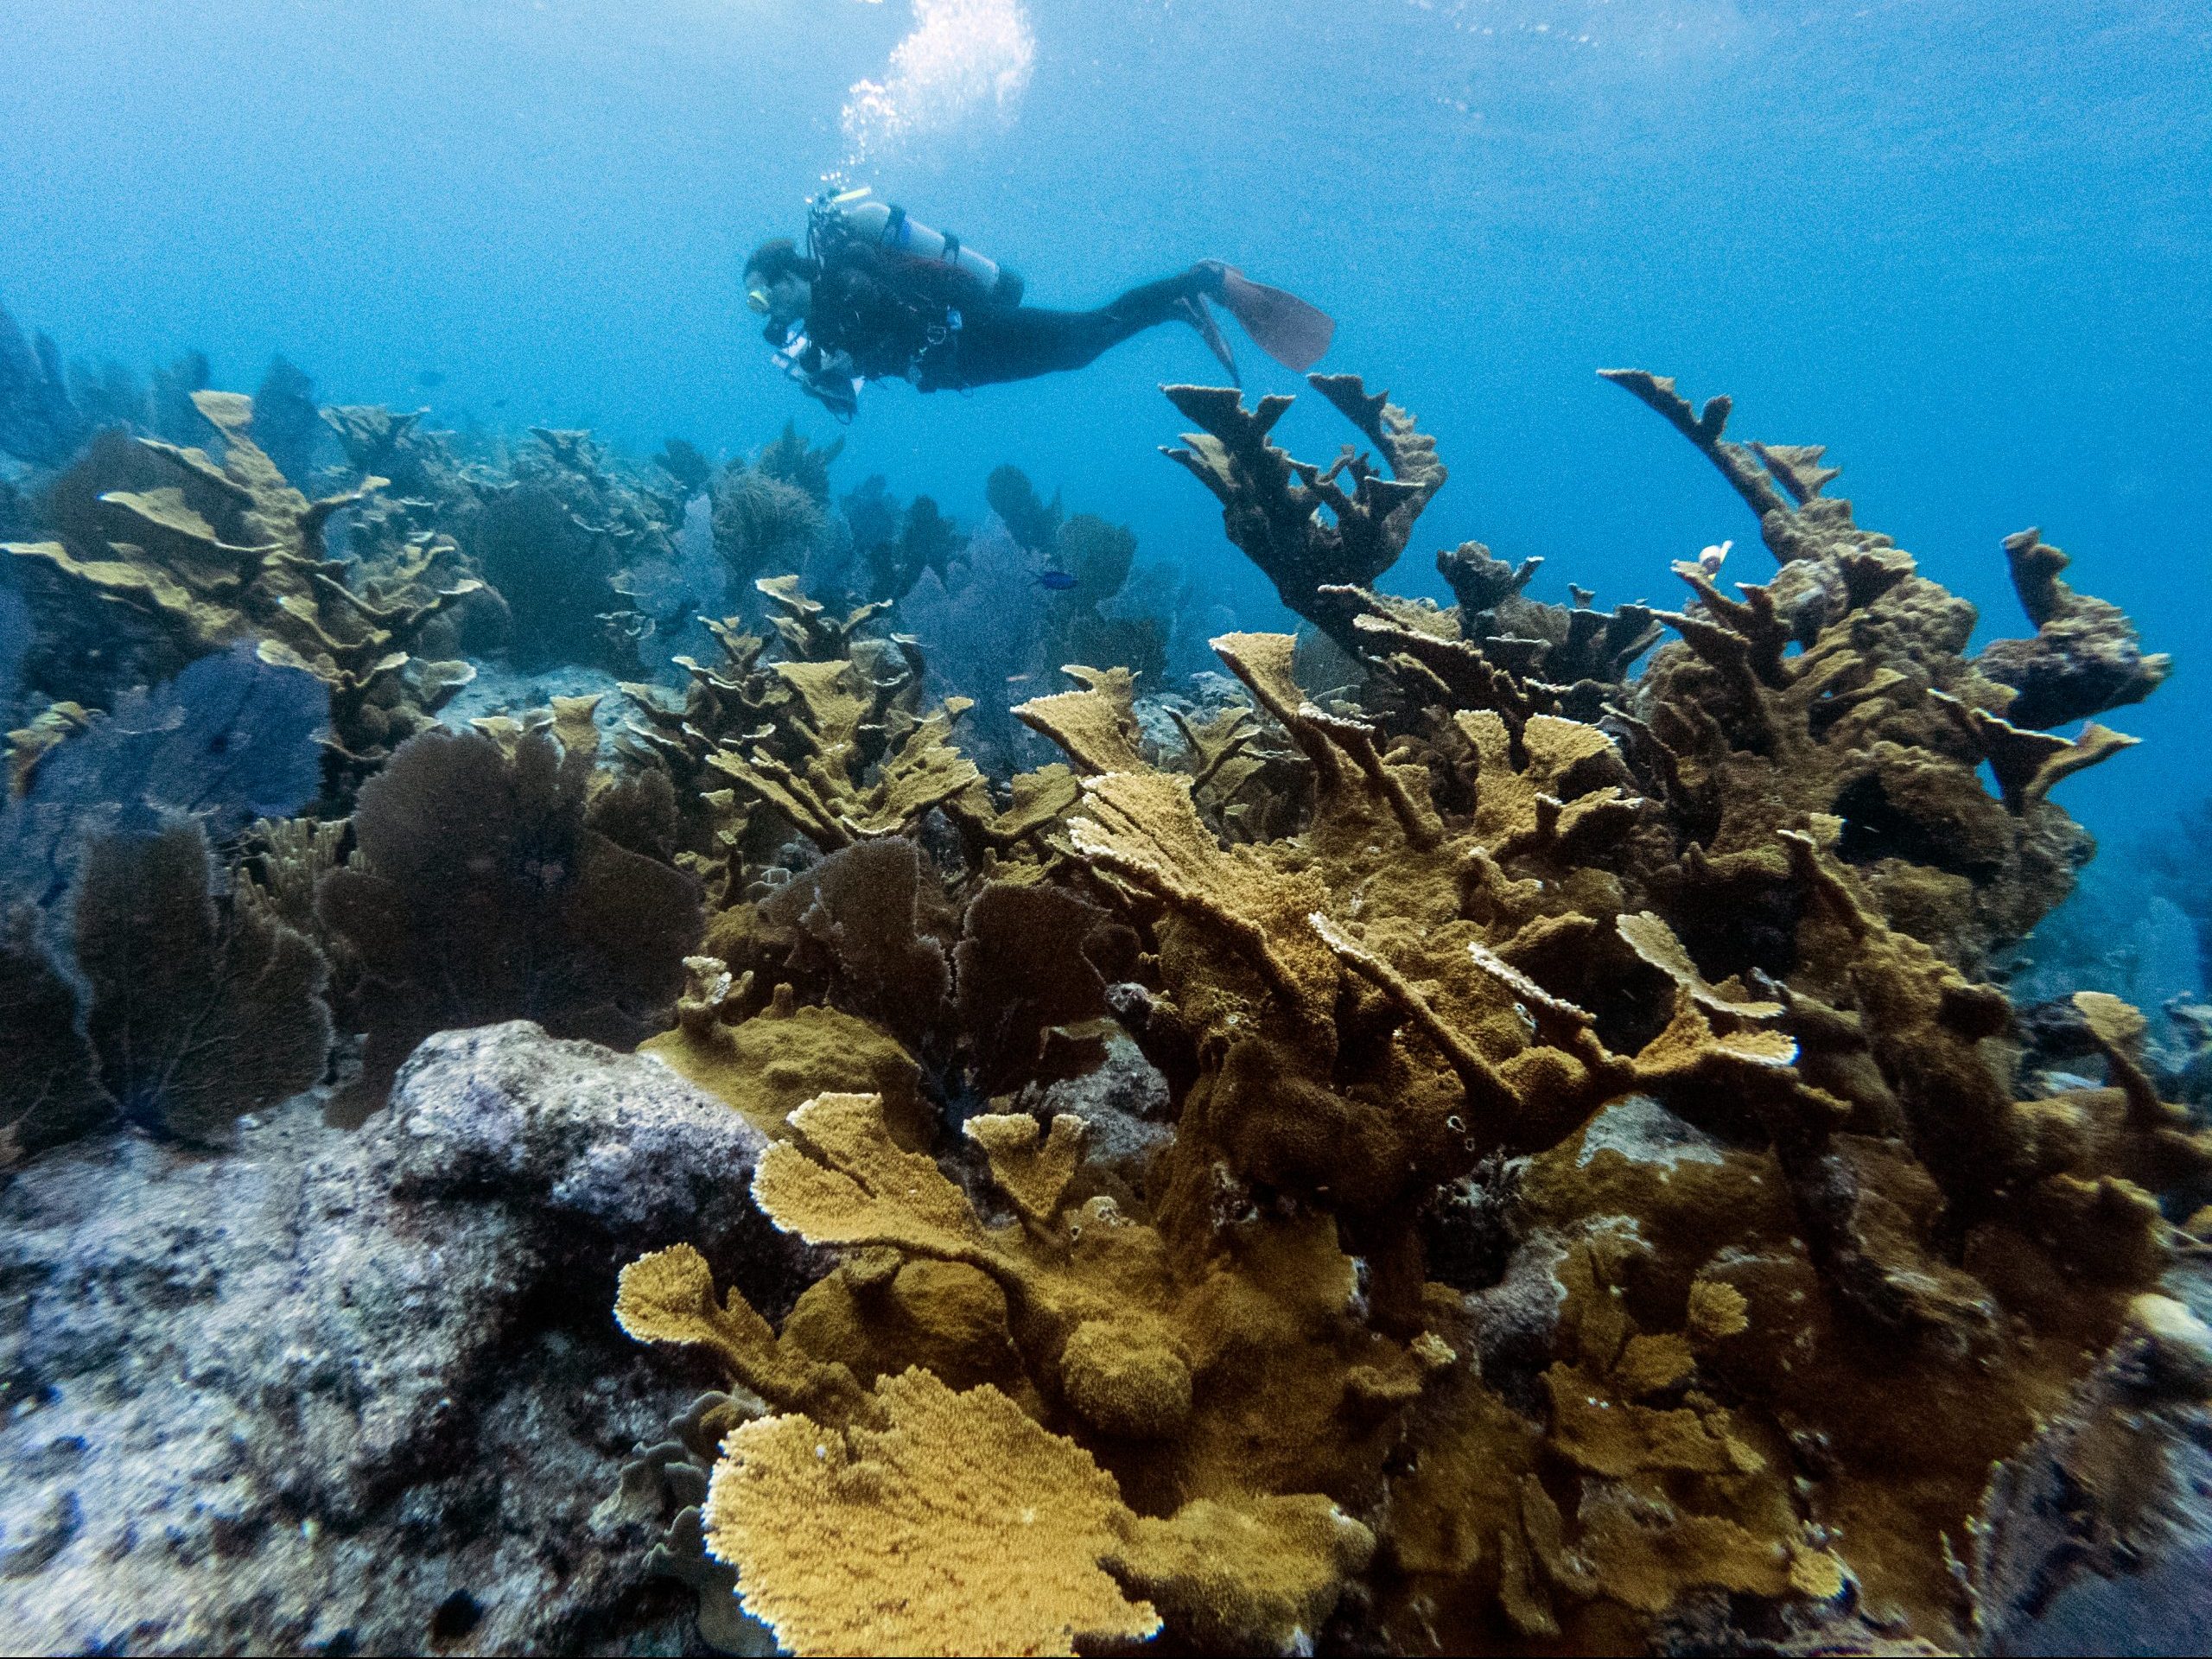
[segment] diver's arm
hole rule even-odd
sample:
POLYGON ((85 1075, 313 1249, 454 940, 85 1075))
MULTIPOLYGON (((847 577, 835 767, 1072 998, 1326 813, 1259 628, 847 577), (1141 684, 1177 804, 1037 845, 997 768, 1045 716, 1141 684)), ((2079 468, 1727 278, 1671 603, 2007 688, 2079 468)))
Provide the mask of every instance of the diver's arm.
POLYGON ((807 394, 823 404, 841 421, 849 421, 856 411, 859 377, 849 352, 826 348, 810 334, 804 323, 779 330, 772 325, 763 336, 774 349, 772 361, 807 394))
POLYGON ((849 420, 856 411, 858 391, 863 378, 855 372, 851 355, 843 352, 826 352, 817 345, 810 345, 800 358, 791 362, 788 371, 806 394, 823 404, 841 420, 849 420))

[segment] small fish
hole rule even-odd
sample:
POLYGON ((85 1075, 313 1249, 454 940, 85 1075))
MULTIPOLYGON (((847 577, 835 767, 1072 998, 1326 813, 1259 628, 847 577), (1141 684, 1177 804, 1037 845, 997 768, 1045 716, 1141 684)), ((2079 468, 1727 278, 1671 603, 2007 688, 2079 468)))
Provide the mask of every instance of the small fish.
POLYGON ((418 374, 416 380, 416 385, 423 388, 433 389, 443 385, 447 378, 443 372, 434 370, 426 370, 418 374))
POLYGON ((1058 592, 1073 589, 1078 585, 1078 577, 1070 573, 1055 569, 1039 573, 1036 578, 1037 583, 1046 589, 1058 592))
POLYGON ((1026 671, 1008 675, 1004 678, 1007 684, 1026 683, 1033 677, 1030 672, 1026 671))
POLYGON ((504 397, 493 401, 493 407, 496 409, 503 409, 506 407, 509 400, 504 397))
POLYGON ((1707 545, 1699 554, 1697 562, 1708 577, 1718 574, 1733 545, 1732 538, 1717 544, 1707 545))

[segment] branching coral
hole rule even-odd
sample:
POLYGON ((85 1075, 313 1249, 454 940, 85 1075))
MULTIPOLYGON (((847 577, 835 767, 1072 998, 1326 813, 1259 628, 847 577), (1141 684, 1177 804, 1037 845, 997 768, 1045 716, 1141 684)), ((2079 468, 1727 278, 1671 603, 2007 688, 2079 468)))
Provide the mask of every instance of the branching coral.
MULTIPOLYGON (((1965 655, 1972 615, 1834 499, 1816 448, 1738 445, 1654 376, 1622 375, 1751 502, 1783 569, 1726 596, 1705 563, 1679 568, 1693 597, 1680 611, 1539 607, 1473 543, 1444 556, 1458 607, 1415 607, 1364 587, 1396 556, 1442 470, 1402 415, 1332 382, 1398 478, 1351 458, 1325 474, 1267 442, 1281 409, 1179 388, 1177 404, 1207 429, 1180 458, 1224 499, 1231 535, 1357 662, 1364 686, 1309 696, 1288 635, 1225 634, 1213 644, 1252 706, 1186 728, 1179 772, 1148 759, 1124 671, 1089 669, 1014 712, 1068 757, 1061 775, 1027 785, 1036 856, 979 883, 993 842, 973 785, 937 803, 966 834, 916 846, 861 836, 772 897, 726 909, 687 1018, 772 1107, 836 1020, 867 1019, 918 1061, 923 1096, 950 1105, 949 1053, 972 1080, 959 1148, 934 1148, 897 1075, 800 1104, 754 1177, 755 1199, 782 1226, 841 1256, 777 1330, 680 1250, 633 1266, 620 1311, 634 1335, 702 1347, 772 1409, 727 1447, 713 1546, 789 1643, 826 1650, 881 1637, 868 1610, 897 1605, 901 1640, 1068 1644, 1095 1618, 1102 1585, 1150 1606, 1169 1642, 1216 1648, 1646 1648, 1733 1620, 1830 1647, 1967 1639, 1971 1621, 1946 1553, 1980 1512, 1992 1464, 2023 1454, 2169 1265, 2179 1221, 2212 1194, 2212 1143, 2160 1094, 2132 1009, 2094 996, 2071 1005, 2105 1085, 2020 1098, 2008 1006, 1981 967, 2063 891, 2080 845, 2050 787, 2120 745, 2099 728, 2066 741, 2011 716, 2036 679, 1965 655), (926 1587, 922 1545, 833 1574, 810 1514, 878 1526, 920 1469, 986 1497, 950 1558, 967 1561, 1010 1490, 1065 1513, 1049 1606, 926 1587), (1136 1163, 1092 1160, 1084 1116, 1037 1104, 1089 1010, 1103 1004, 1158 1069, 1174 1126, 1136 1163)), ((2079 664, 2097 653, 2055 636, 2029 651, 2079 664)), ((2120 623, 2076 609, 2121 658, 2120 623)))
POLYGON ((1388 478, 1350 446, 1325 469, 1293 459, 1268 436, 1293 400, 1275 394, 1262 398, 1256 410, 1247 412, 1235 391, 1186 385, 1165 389, 1179 411, 1204 429, 1184 437, 1184 448, 1162 451, 1193 474, 1222 503, 1227 535, 1274 582, 1285 605, 1352 649, 1349 613, 1322 590, 1332 586, 1366 586, 1389 569, 1403 551, 1417 518, 1447 477, 1432 441, 1384 394, 1369 395, 1357 376, 1310 375, 1307 381, 1369 438, 1389 470, 1388 478))
POLYGON ((1761 533, 1783 567, 1770 583, 1741 585, 1742 601, 1723 598, 1698 566, 1676 566, 1700 601, 1688 613, 1661 617, 1682 635, 1682 647, 1662 653, 1628 709, 1640 773, 1692 823, 1711 862, 1743 864, 1786 820, 1818 833, 1821 823, 1837 819, 1836 850, 1867 872, 1891 918, 1967 965, 2026 931, 2064 893, 2082 852, 2079 830, 2044 798, 2056 782, 2117 752, 2130 741, 2094 726, 2070 741, 2031 729, 2141 697, 2164 676, 2165 659, 2139 655, 2132 629, 2111 606, 2076 597, 2055 579, 2064 561, 2030 533, 2005 544, 2024 605, 2040 629, 2034 641, 1995 643, 1977 659, 1963 656, 1974 610, 1916 573, 1911 556, 1855 524, 1849 503, 1822 493, 1837 474, 1817 447, 1739 445, 1724 438, 1728 400, 1716 399, 1694 418, 1668 380, 1624 371, 1610 374, 1690 436, 1761 516, 1761 533), (1999 782, 2002 812, 1980 787, 1970 768, 1986 760, 1999 782))
POLYGON ((921 658, 911 639, 871 638, 861 632, 887 607, 871 603, 839 617, 799 591, 794 576, 756 582, 772 610, 771 623, 785 656, 766 661, 767 640, 740 631, 735 619, 709 625, 723 651, 723 662, 710 669, 689 658, 677 659, 690 679, 680 713, 648 685, 625 686, 643 718, 629 725, 631 753, 666 768, 694 803, 690 848, 702 874, 721 873, 718 887, 728 901, 742 896, 746 885, 731 875, 744 861, 765 862, 777 836, 801 835, 825 853, 877 837, 906 834, 934 809, 981 788, 981 773, 950 742, 953 727, 969 706, 956 697, 925 716, 920 711, 921 658))
POLYGON ((192 404, 222 447, 219 465, 201 449, 107 435, 47 489, 41 512, 58 540, 9 545, 49 642, 31 675, 48 690, 95 704, 113 696, 117 670, 151 680, 241 639, 255 645, 264 661, 307 670, 330 688, 333 782, 354 781, 404 738, 429 722, 431 712, 471 674, 464 663, 422 660, 410 654, 434 618, 481 584, 466 578, 442 590, 419 580, 389 582, 373 594, 351 586, 349 567, 327 558, 321 539, 328 518, 382 486, 372 477, 357 490, 310 502, 293 487, 252 439, 253 403, 236 394, 195 391, 192 404), (79 642, 98 637, 105 649, 73 663, 66 659, 79 642), (108 665, 87 677, 85 661, 108 665))

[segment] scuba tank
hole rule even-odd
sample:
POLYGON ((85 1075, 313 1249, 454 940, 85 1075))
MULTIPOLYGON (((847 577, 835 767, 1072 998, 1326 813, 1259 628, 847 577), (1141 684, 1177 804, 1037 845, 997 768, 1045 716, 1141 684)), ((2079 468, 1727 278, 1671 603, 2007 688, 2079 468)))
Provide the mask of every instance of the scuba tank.
POLYGON ((919 261, 946 265, 977 283, 996 305, 1010 308, 1020 303, 1024 284, 1019 275, 964 245, 958 237, 941 232, 910 217, 903 207, 876 200, 866 187, 816 199, 810 214, 809 242, 817 258, 820 257, 826 245, 842 238, 875 246, 919 261))

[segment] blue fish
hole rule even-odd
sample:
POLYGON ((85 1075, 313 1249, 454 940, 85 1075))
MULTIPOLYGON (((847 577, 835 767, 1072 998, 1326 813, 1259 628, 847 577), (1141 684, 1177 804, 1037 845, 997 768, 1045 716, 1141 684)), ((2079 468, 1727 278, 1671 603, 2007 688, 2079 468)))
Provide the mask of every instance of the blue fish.
POLYGON ((1077 588, 1079 580, 1073 574, 1056 569, 1051 569, 1039 573, 1036 579, 1039 585, 1052 591, 1065 591, 1077 588))

